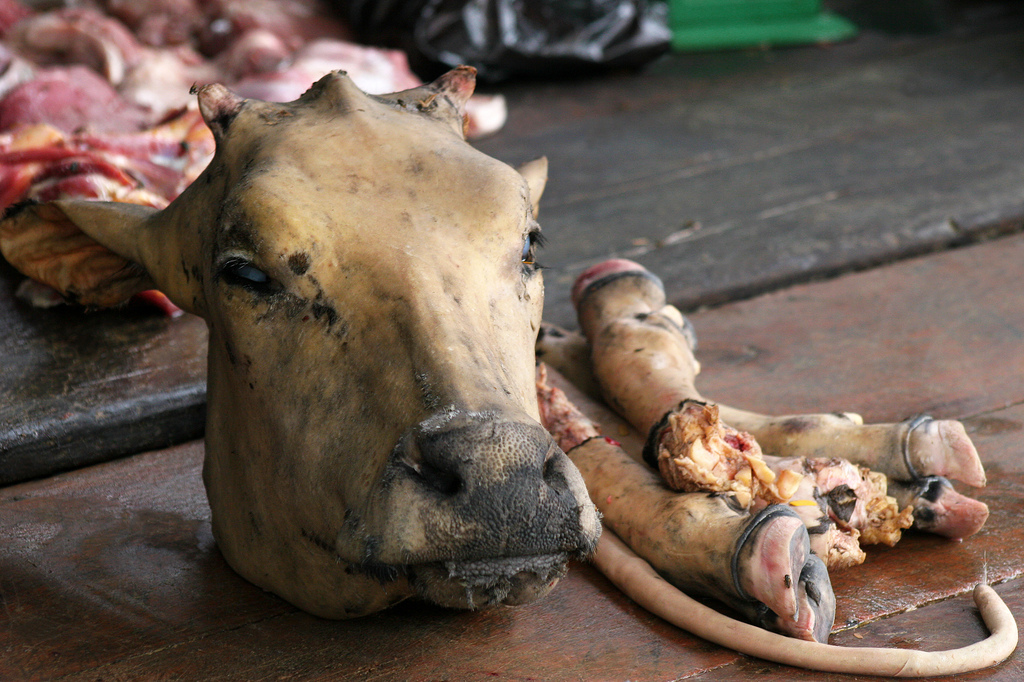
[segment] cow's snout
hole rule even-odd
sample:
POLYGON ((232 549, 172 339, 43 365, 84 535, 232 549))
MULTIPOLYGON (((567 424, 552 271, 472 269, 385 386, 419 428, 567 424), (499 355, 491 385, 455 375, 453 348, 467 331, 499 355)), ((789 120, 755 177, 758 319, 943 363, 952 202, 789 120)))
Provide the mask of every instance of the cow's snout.
POLYGON ((540 425, 525 418, 504 418, 496 414, 451 411, 425 420, 408 432, 393 451, 387 486, 394 504, 391 528, 401 530, 379 544, 374 562, 395 563, 392 557, 401 556, 421 593, 436 602, 465 606, 464 598, 477 605, 495 601, 510 602, 524 599, 524 594, 554 583, 569 558, 589 555, 600 533, 599 519, 577 470, 540 425))
POLYGON ((546 485, 558 493, 566 491, 567 484, 557 467, 546 465, 561 454, 550 435, 537 423, 505 420, 486 414, 457 414, 428 420, 417 426, 403 444, 400 463, 407 467, 412 477, 426 489, 445 497, 472 497, 474 492, 489 488, 501 498, 501 488, 519 487, 521 494, 532 488, 541 493, 546 485))

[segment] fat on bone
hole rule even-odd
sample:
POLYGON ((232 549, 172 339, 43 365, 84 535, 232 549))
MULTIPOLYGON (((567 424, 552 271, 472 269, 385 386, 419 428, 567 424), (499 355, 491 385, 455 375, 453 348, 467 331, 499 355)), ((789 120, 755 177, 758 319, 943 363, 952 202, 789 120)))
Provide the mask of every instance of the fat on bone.
MULTIPOLYGON (((862 564, 867 557, 859 542, 860 532, 854 528, 847 528, 841 531, 831 517, 829 506, 831 501, 827 493, 822 493, 814 476, 805 475, 788 503, 802 520, 809 533, 811 551, 822 559, 829 570, 842 569, 862 564)), ((801 458, 786 459, 766 457, 766 462, 774 469, 791 468, 802 472, 805 468, 805 461, 801 458)))
POLYGON ((804 477, 800 472, 784 468, 777 471, 768 466, 756 441, 746 433, 735 430, 722 422, 716 405, 688 400, 666 415, 663 429, 651 429, 650 444, 658 453, 651 455, 666 482, 675 490, 688 491, 709 490, 719 492, 732 492, 746 508, 753 504, 775 504, 789 501, 804 477))
MULTIPOLYGON (((799 581, 800 611, 796 623, 811 629, 814 642, 783 637, 756 626, 742 624, 692 599, 656 572, 654 567, 635 553, 613 532, 605 529, 592 560, 596 567, 629 597, 644 608, 686 631, 738 652, 775 662, 819 671, 899 677, 928 677, 970 672, 998 664, 1010 656, 1016 648, 1018 632, 1014 616, 992 588, 983 583, 975 588, 973 596, 990 634, 986 639, 963 648, 947 651, 925 652, 902 649, 859 648, 851 649, 823 644, 831 625, 808 623, 805 606, 827 604, 830 595, 817 594, 806 586, 814 583, 816 573, 824 571, 811 561, 802 568, 799 581)), ((591 437, 570 452, 578 467, 589 461, 606 466, 611 461, 612 474, 604 478, 612 482, 619 481, 622 473, 615 468, 616 461, 636 464, 611 439, 591 437), (589 458, 585 451, 596 449, 613 454, 610 458, 600 453, 589 458)), ((576 390, 573 397, 597 412, 603 411, 576 390)), ((553 378, 569 390, 573 387, 553 372, 553 378)), ((590 493, 600 508, 600 493, 590 493)), ((590 491, 593 476, 584 476, 590 491)), ((650 476, 650 472, 637 465, 639 470, 650 476)), ((606 502, 611 503, 615 497, 609 494, 606 502)))
MULTIPOLYGON (((871 532, 863 540, 866 544, 881 542, 892 545, 899 537, 892 531, 905 529, 912 517, 915 529, 950 537, 966 537, 980 530, 987 518, 987 505, 955 492, 948 484, 940 488, 932 483, 933 493, 941 489, 951 503, 940 502, 939 509, 931 502, 917 498, 922 495, 921 482, 907 484, 887 477, 887 495, 895 500, 896 504, 886 503, 883 518, 893 525, 879 536, 871 532), (907 511, 912 507, 917 513, 907 511), (930 519, 922 524, 921 519, 930 519)), ((804 519, 810 533, 812 550, 825 559, 830 570, 861 564, 867 558, 861 547, 860 531, 855 528, 847 528, 844 534, 829 520, 825 495, 814 493, 820 489, 826 494, 833 488, 808 476, 789 502, 804 519)), ((538 336, 536 352, 538 359, 548 364, 591 397, 599 396, 600 390, 590 366, 590 345, 581 334, 545 322, 538 336)), ((779 423, 807 417, 837 424, 844 430, 859 422, 846 415, 814 415, 771 418, 755 415, 763 420, 774 419, 779 423)), ((817 460, 800 457, 779 457, 765 454, 764 461, 774 470, 788 467, 803 471, 806 463, 817 460)), ((718 405, 723 413, 740 412, 734 408, 718 405)), ((882 428, 891 429, 893 425, 866 425, 870 429, 882 428)), ((813 466, 817 471, 827 473, 820 463, 813 466)), ((839 458, 819 458, 824 462, 835 462, 839 458)))
POLYGON ((891 479, 911 481, 922 476, 937 475, 955 479, 976 487, 983 487, 986 482, 985 473, 977 451, 960 422, 953 420, 934 420, 925 416, 915 418, 899 423, 864 424, 858 416, 850 413, 768 416, 721 405, 722 417, 731 424, 753 434, 767 453, 782 453, 808 457, 837 456, 881 472, 891 479))
POLYGON ((841 461, 809 460, 804 473, 787 467, 773 469, 767 464, 756 439, 721 422, 717 405, 702 402, 694 384, 696 375, 690 344, 675 314, 665 315, 664 290, 658 281, 646 273, 616 265, 615 271, 590 280, 585 288, 575 291, 583 330, 592 340, 595 373, 606 395, 622 404, 636 427, 649 432, 644 459, 659 470, 670 486, 681 491, 732 492, 743 505, 756 507, 790 501, 805 473, 816 473, 821 495, 829 495, 837 485, 828 482, 828 471, 846 467, 851 469, 852 516, 834 515, 830 518, 851 536, 848 540, 827 531, 819 541, 831 542, 822 556, 836 559, 835 567, 865 556, 853 547, 859 538, 862 542, 894 544, 900 537, 900 530, 910 524, 910 510, 901 513, 893 499, 885 495, 885 477, 859 470, 841 461), (614 368, 629 362, 633 376, 644 376, 644 387, 629 386, 629 378, 614 375, 614 368), (668 412, 653 425, 649 420, 669 406, 668 412), (671 400, 684 397, 678 407, 671 408, 671 400))
POLYGON ((828 516, 838 527, 849 533, 862 544, 882 544, 893 546, 900 540, 902 531, 910 527, 913 521, 912 506, 903 504, 888 494, 887 478, 883 475, 839 458, 791 458, 785 459, 765 456, 766 463, 776 471, 795 467, 813 480, 815 493, 821 500, 828 516))

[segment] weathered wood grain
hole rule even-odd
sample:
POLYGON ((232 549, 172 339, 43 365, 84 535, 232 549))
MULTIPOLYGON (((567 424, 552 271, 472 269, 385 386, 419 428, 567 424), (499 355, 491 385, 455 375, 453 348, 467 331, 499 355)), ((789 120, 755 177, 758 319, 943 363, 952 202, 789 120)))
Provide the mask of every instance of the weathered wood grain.
POLYGON ((323 675, 355 679, 490 679, 495 673, 520 679, 615 677, 624 666, 649 671, 635 679, 664 679, 680 668, 710 669, 734 660, 736 655, 687 636, 635 607, 587 567, 575 566, 558 591, 535 606, 465 614, 414 603, 359 621, 332 622, 306 615, 240 579, 225 564, 213 542, 200 477, 202 445, 194 443, 0 490, 0 647, 0 679, 38 680, 69 679, 277 679, 288 671, 303 680, 323 675))
POLYGON ((867 421, 898 421, 922 413, 957 418, 1003 407, 1021 401, 1024 370, 1024 292, 1014 284, 1024 273, 1024 237, 1015 236, 847 276, 824 283, 799 286, 691 316, 699 339, 698 358, 705 366, 697 382, 703 394, 727 404, 768 413, 849 411, 861 413, 867 421))
POLYGON ((1024 220, 1024 137, 1013 133, 1024 125, 1024 114, 1018 104, 1024 92, 1024 56, 1019 49, 1022 19, 1018 15, 1001 22, 999 30, 891 42, 868 36, 852 44, 772 52, 719 55, 674 55, 641 74, 573 84, 528 85, 510 89, 511 112, 508 127, 481 148, 516 163, 545 153, 550 159, 550 179, 541 208, 541 222, 550 240, 540 259, 548 268, 547 320, 565 325, 573 319, 567 295, 573 279, 589 264, 610 256, 634 257, 665 279, 671 300, 688 308, 733 299, 970 240, 987 233, 1020 230, 1024 220))
MULTIPOLYGON (((797 680, 864 679, 807 673, 744 658, 696 640, 637 609, 588 566, 575 565, 554 592, 536 605, 465 614, 412 603, 363 620, 335 623, 307 616, 241 580, 226 567, 213 542, 200 480, 201 444, 192 443, 0 490, 0 679, 132 680, 152 678, 250 680, 276 679, 433 680, 673 680, 684 678, 738 682, 753 678, 797 680)), ((1024 238, 1015 237, 801 287, 693 315, 702 338, 705 390, 741 404, 752 382, 772 400, 763 405, 793 408, 839 399, 844 409, 878 390, 869 414, 879 418, 899 417, 906 408, 930 407, 929 386, 948 397, 945 416, 964 416, 988 470, 990 486, 975 492, 993 511, 983 532, 961 543, 911 533, 894 549, 869 549, 867 564, 832 575, 838 602, 836 643, 936 648, 973 641, 983 635, 966 594, 987 566, 989 579, 1007 581, 1001 589, 1024 626, 1024 564, 1019 549, 1024 543, 1024 467, 1020 439, 1024 424, 1024 383, 994 381, 1024 356, 1024 344, 1012 343, 1024 319, 1023 295, 1002 280, 1020 258, 1024 238), (743 337, 732 336, 736 308, 778 331, 757 339, 759 353, 736 352, 743 337), (984 339, 966 343, 981 320, 999 320, 982 328, 984 339), (950 287, 967 287, 963 304, 949 298, 950 287), (881 301, 900 313, 890 318, 877 313, 881 301), (927 363, 909 362, 924 345, 927 363), (974 271, 976 285, 952 274, 974 271), (863 364, 839 362, 845 356, 869 359, 863 364), (910 394, 885 387, 918 386, 910 394)), ((1018 652, 1001 668, 964 679, 1017 680, 1024 667, 1024 654, 1018 652)))
MULTIPOLYGON (((357 622, 331 622, 307 616, 236 577, 223 562, 212 541, 200 480, 201 445, 195 443, 3 489, 0 499, 0 649, 0 679, 150 679, 259 680, 268 679, 464 680, 504 679, 527 680, 671 680, 695 675, 708 680, 748 680, 753 673, 771 679, 832 679, 747 659, 698 641, 639 610, 589 567, 577 565, 550 596, 532 606, 475 613, 454 612, 412 603, 357 622)), ((979 446, 989 453, 996 482, 985 498, 993 507, 992 525, 978 538, 958 544, 911 538, 881 555, 873 550, 867 564, 835 576, 841 621, 873 621, 834 636, 834 642, 849 645, 920 646, 931 649, 968 643, 984 635, 965 592, 987 561, 990 577, 1019 576, 1024 463, 1015 453, 1019 425, 1024 422, 1024 407, 1016 406, 972 423, 979 446), (880 618, 924 603, 914 614, 880 618), (993 423, 1018 425, 1017 429, 991 429, 993 423), (947 595, 960 595, 948 601, 928 603, 947 595)), ((1001 590, 1024 625, 1024 586, 1018 578, 1001 590)), ((979 679, 1012 680, 1024 666, 1024 656, 1017 654, 1001 671, 979 679)))
POLYGON ((153 311, 131 309, 87 313, 68 307, 45 310, 32 309, 14 298, 14 290, 22 277, 0 258, 0 397, 0 486, 199 437, 203 429, 205 410, 206 328, 204 321, 187 315, 172 321, 153 311))
MULTIPOLYGON (((969 595, 962 595, 955 598, 894 616, 854 630, 849 630, 833 636, 832 643, 852 647, 912 648, 933 651, 963 647, 978 641, 988 634, 969 595)), ((747 682, 754 679, 767 682, 870 682, 881 678, 867 676, 814 673, 785 666, 770 665, 756 659, 744 658, 733 665, 687 677, 702 682, 747 682)), ((1014 682, 1024 677, 1024 657, 1018 652, 1003 664, 977 672, 932 679, 951 680, 962 682, 981 680, 988 682, 1014 682)), ((1024 584, 1018 579, 996 587, 996 590, 1015 614, 1024 613, 1024 584)), ((1022 620, 1018 616, 1018 628, 1022 620)))
MULTIPOLYGON (((547 153, 552 168, 541 217, 550 240, 540 260, 548 267, 546 319, 571 327, 568 287, 585 265, 611 254, 635 257, 664 277, 673 301, 688 306, 713 303, 998 232, 1020 230, 1024 213, 1024 113, 1024 55, 1017 47, 1024 32, 1019 14, 978 27, 973 23, 933 38, 897 39, 867 35, 852 43, 832 47, 671 56, 639 74, 614 74, 604 78, 507 86, 512 112, 505 131, 478 144, 482 150, 514 163, 547 153)), ((202 427, 204 325, 194 318, 172 322, 117 312, 83 315, 66 310, 32 311, 10 299, 18 277, 0 262, 0 333, 4 361, 0 371, 0 485, 197 437, 202 427)))

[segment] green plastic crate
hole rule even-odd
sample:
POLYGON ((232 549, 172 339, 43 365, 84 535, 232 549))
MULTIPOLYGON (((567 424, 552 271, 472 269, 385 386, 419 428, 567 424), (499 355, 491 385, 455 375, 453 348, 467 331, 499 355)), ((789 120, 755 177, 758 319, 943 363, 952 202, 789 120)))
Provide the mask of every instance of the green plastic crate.
POLYGON ((676 50, 701 50, 735 48, 766 45, 778 45, 835 42, 853 37, 858 30, 852 23, 834 14, 822 10, 820 0, 669 0, 669 24, 673 34, 672 45, 676 50))

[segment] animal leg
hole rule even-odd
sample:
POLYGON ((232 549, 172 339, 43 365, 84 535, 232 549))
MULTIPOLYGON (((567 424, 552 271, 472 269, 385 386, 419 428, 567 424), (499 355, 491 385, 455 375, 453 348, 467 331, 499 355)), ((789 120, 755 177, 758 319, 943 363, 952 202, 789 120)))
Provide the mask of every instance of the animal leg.
MULTIPOLYGON (((569 399, 560 388, 549 385, 543 364, 538 371, 538 393, 542 420, 581 471, 591 496, 609 526, 675 584, 688 591, 717 598, 760 626, 800 638, 828 637, 836 605, 826 570, 810 552, 810 540, 801 518, 792 509, 779 505, 768 507, 751 516, 732 496, 709 493, 676 493, 668 489, 655 473, 628 456, 614 440, 598 437, 599 427, 575 405, 578 401, 589 413, 590 401, 577 393, 569 399)), ((557 383, 572 391, 563 379, 557 383)))
POLYGON ((722 405, 720 409, 722 418, 735 427, 749 432, 758 440, 765 452, 808 457, 837 456, 881 472, 893 480, 911 481, 924 476, 942 476, 962 481, 977 488, 986 484, 984 469, 974 446, 960 422, 919 417, 896 424, 863 424, 859 416, 852 413, 775 416, 766 416, 722 405))
POLYGON ((676 493, 665 487, 655 474, 633 460, 605 438, 592 438, 567 453, 584 477, 593 501, 603 515, 605 524, 673 583, 685 591, 715 597, 763 626, 807 639, 831 630, 834 613, 834 599, 826 571, 804 570, 810 556, 809 538, 801 520, 788 507, 773 505, 754 517, 737 507, 729 496, 706 493, 676 493), (812 609, 803 614, 800 607, 812 609))

